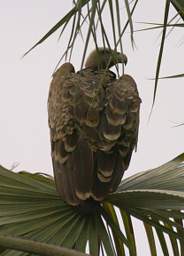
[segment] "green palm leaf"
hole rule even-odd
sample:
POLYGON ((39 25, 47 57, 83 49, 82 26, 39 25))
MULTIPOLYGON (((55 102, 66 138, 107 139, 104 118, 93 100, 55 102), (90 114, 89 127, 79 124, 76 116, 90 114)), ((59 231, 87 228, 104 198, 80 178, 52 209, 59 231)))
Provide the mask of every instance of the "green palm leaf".
MULTIPOLYGON (((133 36, 134 34, 134 26, 132 16, 139 0, 132 1, 131 3, 127 0, 121 1, 117 0, 113 2, 112 0, 104 0, 102 3, 98 0, 80 0, 76 1, 73 1, 74 7, 56 24, 37 42, 24 54, 24 56, 47 39, 54 33, 59 29, 61 30, 59 38, 64 34, 65 28, 71 25, 70 23, 73 19, 71 32, 66 49, 65 49, 59 63, 63 57, 69 60, 71 59, 74 48, 79 35, 81 35, 83 26, 87 29, 84 30, 87 31, 83 38, 85 38, 84 48, 82 57, 81 68, 83 65, 84 61, 90 41, 92 40, 96 48, 98 48, 98 45, 103 45, 103 47, 116 48, 119 47, 121 52, 123 52, 122 41, 124 33, 127 28, 128 24, 129 24, 131 40, 133 46, 134 40, 133 36), (113 40, 113 47, 111 46, 111 42, 109 40, 109 34, 104 24, 104 20, 106 20, 106 11, 107 7, 109 9, 111 20, 113 40), (124 5, 128 18, 127 22, 119 18, 126 16, 122 12, 124 5), (132 10, 131 8, 132 2, 134 3, 132 10), (101 34, 102 40, 100 39, 99 34, 101 34), (83 22, 87 20, 89 22, 83 22), (99 22, 100 26, 97 25, 99 22)), ((147 30, 159 28, 163 28, 162 34, 162 38, 160 44, 160 48, 158 54, 156 70, 155 75, 155 80, 153 100, 153 106, 155 102, 156 96, 160 73, 161 66, 165 43, 167 27, 173 28, 176 27, 183 27, 183 24, 172 24, 168 23, 169 13, 172 4, 174 6, 176 13, 175 17, 181 17, 182 20, 184 20, 184 5, 183 0, 167 0, 165 5, 164 14, 164 20, 163 24, 159 24, 155 27, 140 30, 147 30)), ((181 75, 171 76, 172 77, 178 77, 181 75)), ((172 17, 171 21, 174 19, 172 17)))
POLYGON ((183 20, 184 20, 184 2, 181 0, 171 0, 172 3, 176 10, 183 20))
MULTIPOLYGON (((51 178, 42 176, 39 174, 30 174, 23 172, 17 174, 7 170, 1 166, 0 171, 0 235, 11 235, 56 245, 61 245, 65 247, 85 251, 87 243, 90 239, 90 251, 94 252, 94 247, 98 252, 100 244, 104 246, 105 250, 109 250, 113 251, 109 235, 103 232, 105 232, 104 222, 103 224, 100 213, 88 216, 82 216, 77 209, 67 205, 59 198, 55 190, 55 186, 53 181, 51 178), (96 223, 96 229, 93 229, 93 223, 96 223), (88 232, 84 233, 87 227, 88 232), (106 234, 106 238, 104 239, 104 234, 106 234), (81 240, 83 240, 83 244, 81 244, 81 240)), ((1 254, 4 255, 20 255, 20 252, 10 251, 6 251, 1 254)))
MULTIPOLYGON (((184 236, 184 232, 182 221, 184 218, 184 213, 179 211, 184 209, 184 179, 183 175, 184 167, 184 153, 171 161, 157 168, 139 173, 123 180, 116 192, 108 196, 103 205, 97 205, 92 214, 84 215, 77 208, 69 206, 58 197, 52 177, 41 174, 32 174, 25 172, 15 173, 2 167, 0 169, 0 236, 4 235, 13 236, 54 245, 65 247, 83 252, 89 251, 93 255, 99 255, 100 251, 104 251, 107 255, 125 255, 125 247, 128 248, 130 255, 137 255, 137 251, 134 233, 134 228, 131 220, 131 216, 138 218, 143 222, 148 239, 152 255, 156 255, 156 247, 152 227, 156 230, 164 255, 168 255, 168 241, 165 240, 164 234, 168 234, 170 239, 173 250, 175 256, 178 256, 178 247, 177 240, 180 240, 180 248, 183 248, 184 236), (122 225, 124 225, 125 234, 122 233, 122 225), (119 208, 119 213, 115 207, 119 208)), ((1 255, 6 256, 13 256, 26 255, 25 253, 11 250, 2 250, 1 255)))
POLYGON ((144 223, 143 222, 144 226, 148 240, 149 245, 151 254, 151 256, 157 256, 157 252, 156 247, 155 240, 153 232, 153 230, 152 226, 145 222, 144 223))
POLYGON ((182 212, 176 211, 184 208, 184 200, 183 202, 184 194, 184 179, 183 175, 184 169, 184 155, 182 154, 171 161, 157 168, 143 172, 141 172, 133 176, 122 181, 117 192, 108 196, 109 201, 121 209, 125 209, 131 215, 143 221, 148 239, 152 255, 156 255, 156 247, 154 237, 151 226, 154 227, 158 236, 164 255, 169 255, 168 252, 167 243, 164 236, 164 233, 168 234, 170 239, 173 250, 175 256, 179 255, 179 251, 177 241, 178 239, 180 242, 180 248, 183 249, 184 237, 184 232, 182 222, 184 216, 182 212), (176 227, 177 232, 174 231, 176 227))
POLYGON ((175 78, 180 78, 184 77, 184 76, 183 72, 182 74, 178 74, 169 76, 161 77, 158 79, 162 79, 175 78))
POLYGON ((120 45, 120 51, 123 51, 121 39, 126 29, 128 24, 130 25, 131 39, 133 45, 133 25, 132 16, 135 8, 139 0, 136 0, 134 5, 131 11, 130 4, 127 0, 123 3, 126 8, 126 12, 129 20, 125 23, 125 21, 121 21, 120 16, 122 16, 122 3, 116 0, 114 5, 113 0, 104 0, 102 3, 98 0, 79 0, 77 1, 73 1, 74 7, 67 13, 39 40, 26 52, 23 56, 27 55, 28 53, 41 44, 46 40, 54 33, 58 30, 61 30, 59 38, 62 36, 67 26, 71 26, 71 33, 69 37, 67 47, 64 52, 60 60, 65 56, 67 60, 71 58, 74 47, 83 26, 86 26, 86 34, 84 33, 85 42, 84 47, 81 66, 83 66, 84 61, 89 44, 91 36, 92 34, 92 39, 97 49, 101 41, 99 38, 98 34, 100 31, 102 38, 103 46, 111 48, 116 48, 120 45), (105 6, 109 6, 108 7, 110 14, 112 26, 112 30, 114 45, 115 46, 111 47, 111 43, 109 41, 109 34, 106 27, 103 21, 107 14, 105 6), (119 29, 116 32, 116 27, 119 29), (83 22, 87 20, 89 22, 83 22), (100 26, 97 26, 99 22, 100 26), (124 28, 123 26, 124 22, 125 24, 124 28))
POLYGON ((72 17, 76 15, 76 13, 80 12, 82 7, 87 4, 90 0, 78 0, 75 4, 74 8, 73 8, 58 22, 46 33, 43 37, 28 50, 24 55, 24 56, 26 55, 36 47, 42 43, 54 33, 60 28, 63 26, 64 26, 64 29, 61 31, 63 32, 67 25, 71 19, 72 17))
POLYGON ((0 239, 0 244, 1 248, 0 253, 4 252, 6 249, 10 249, 19 250, 24 252, 35 253, 39 255, 50 256, 54 255, 57 256, 87 256, 88 254, 81 253, 74 250, 69 249, 57 246, 49 245, 45 243, 43 243, 27 240, 29 239, 23 239, 12 237, 6 236, 2 236, 1 234, 0 239))

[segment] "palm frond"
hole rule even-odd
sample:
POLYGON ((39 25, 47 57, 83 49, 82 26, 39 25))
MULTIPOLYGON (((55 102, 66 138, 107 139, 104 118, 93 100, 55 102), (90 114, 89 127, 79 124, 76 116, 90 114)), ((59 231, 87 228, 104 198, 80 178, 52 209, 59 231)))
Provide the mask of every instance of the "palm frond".
POLYGON ((67 45, 59 62, 64 58, 70 61, 75 44, 78 39, 79 34, 83 34, 84 41, 85 41, 83 50, 81 66, 83 66, 84 62, 91 37, 97 49, 99 45, 103 44, 103 46, 116 49, 120 44, 120 51, 123 52, 122 41, 122 37, 126 29, 128 24, 130 25, 131 37, 132 45, 133 43, 133 26, 132 15, 139 0, 136 0, 134 6, 131 11, 130 3, 126 0, 124 2, 126 9, 128 20, 123 29, 123 25, 126 20, 120 20, 120 16, 125 16, 124 14, 122 15, 122 3, 116 0, 115 5, 112 0, 104 0, 102 3, 98 0, 79 0, 73 2, 74 7, 58 22, 37 42, 24 54, 24 56, 46 40, 55 32, 60 29, 59 40, 63 35, 66 28, 71 26, 70 36, 69 36, 67 45), (103 23, 104 19, 107 14, 106 5, 108 8, 110 13, 112 28, 113 39, 114 43, 114 47, 112 47, 109 38, 109 33, 106 27, 103 23), (102 37, 102 43, 98 36, 98 33, 101 33, 102 37), (82 33, 82 27, 86 32, 82 33), (89 22, 83 22, 87 20, 89 22), (97 26, 99 22, 100 26, 97 26))
POLYGON ((145 222, 143 222, 147 237, 150 249, 151 256, 157 256, 157 251, 156 247, 155 238, 153 233, 153 229, 151 225, 145 222))
MULTIPOLYGON (((133 31, 136 32, 146 31, 158 29, 163 29, 164 25, 159 23, 155 23, 143 22, 139 22, 140 24, 151 25, 153 26, 151 27, 145 28, 133 31)), ((171 24, 167 24, 166 27, 175 28, 173 27, 182 28, 184 27, 184 24, 182 23, 177 24, 179 23, 172 24, 171 22, 171 24)))
POLYGON ((158 83, 158 81, 160 70, 162 59, 163 52, 164 48, 164 46, 166 35, 168 19, 170 7, 170 0, 167 0, 166 2, 164 18, 163 29, 161 42, 160 47, 157 63, 155 78, 154 92, 153 95, 153 101, 152 108, 155 102, 156 95, 158 83))
MULTIPOLYGON (((124 33, 129 25, 130 31, 130 38, 133 46, 134 42, 134 25, 132 16, 137 6, 138 0, 129 2, 128 0, 121 1, 117 0, 114 1, 110 0, 98 1, 100 0, 79 0, 73 2, 74 7, 57 23, 37 42, 24 54, 24 56, 46 40, 55 32, 60 29, 60 34, 59 38, 64 35, 65 30, 68 26, 71 30, 66 49, 63 49, 63 53, 58 63, 59 64, 63 58, 70 61, 77 41, 79 40, 79 35, 82 35, 84 42, 81 65, 82 68, 84 63, 89 44, 92 41, 97 49, 101 46, 117 49, 123 53, 123 44, 122 42, 124 33), (107 14, 107 9, 109 10, 110 16, 110 22, 112 30, 110 34, 108 25, 108 31, 104 25, 107 14), (127 13, 128 18, 127 21, 123 19, 127 13), (102 37, 98 37, 100 33, 102 37), (112 36, 112 40, 108 39, 112 36), (126 13, 123 12, 125 8, 126 13), (133 3, 133 7, 131 8, 132 3, 133 3)), ((173 17, 168 21, 169 16, 169 12, 172 4, 175 9, 176 13, 174 17, 179 17, 184 21, 184 7, 183 0, 167 0, 166 3, 164 13, 164 24, 153 24, 153 27, 137 30, 140 31, 162 28, 162 38, 160 43, 160 47, 158 55, 155 76, 154 93, 153 95, 152 110, 155 102, 162 60, 167 32, 168 26, 172 29, 167 33, 171 33, 175 27, 183 27, 183 23, 179 24, 171 24, 173 17)), ((124 66, 123 71, 124 73, 124 66)))
POLYGON ((165 238, 164 234, 168 234, 174 255, 179 255, 179 250, 177 240, 180 242, 180 246, 183 250, 184 238, 184 231, 182 222, 184 215, 184 213, 179 211, 184 209, 184 179, 183 175, 184 169, 184 155, 182 154, 165 164, 157 168, 136 174, 122 181, 117 192, 108 196, 108 201, 127 212, 136 218, 142 220, 146 231, 152 255, 156 255, 156 246, 152 229, 154 227, 161 245, 164 255, 169 255, 168 252, 167 242, 165 238))
POLYGON ((126 210, 120 209, 121 216, 124 226, 127 238, 130 243, 130 247, 129 252, 130 250, 130 255, 137 255, 137 252, 135 238, 134 231, 132 221, 130 214, 125 211, 126 210))
MULTIPOLYGON (((104 203, 104 208, 106 212, 110 217, 111 215, 111 217, 113 221, 118 227, 120 230, 120 225, 117 214, 113 206, 112 205, 108 203, 104 203)), ((117 250, 117 254, 120 256, 125 256, 125 252, 124 245, 122 242, 122 241, 113 229, 112 233, 113 237, 117 250)))
MULTIPOLYGON (((178 252, 183 249, 184 239, 184 232, 183 225, 184 213, 180 210, 184 210, 184 153, 169 162, 157 168, 139 173, 123 180, 116 192, 108 196, 102 205, 98 205, 95 209, 92 214, 85 215, 80 212, 78 208, 69 206, 59 198, 56 192, 54 182, 52 177, 41 174, 32 174, 25 172, 15 173, 2 167, 0 169, 0 235, 13 236, 59 246, 65 247, 83 252, 88 252, 94 255, 99 255, 100 251, 104 251, 107 255, 125 255, 125 246, 129 251, 130 255, 137 255, 137 247, 134 234, 135 230, 131 218, 134 217, 142 221, 145 229, 152 255, 156 256, 156 247, 153 230, 155 230, 165 256, 168 252, 168 240, 165 239, 165 234, 168 234, 174 255, 178 256, 178 252)), ((1 252, 1 256, 18 256, 23 254, 21 252, 6 250, 1 252)))
POLYGON ((174 6, 177 12, 181 17, 184 21, 184 2, 181 0, 171 0, 172 5, 174 6))
POLYGON ((4 252, 7 249, 12 249, 18 251, 22 251, 27 253, 27 252, 45 256, 50 256, 54 255, 61 256, 87 256, 88 254, 81 253, 74 250, 57 246, 49 245, 45 243, 42 243, 33 241, 26 239, 14 238, 16 237, 2 236, 0 234, 0 243, 1 249, 0 253, 4 252))
POLYGON ((179 74, 167 76, 163 77, 159 77, 159 79, 163 79, 174 78, 180 78, 184 77, 184 73, 180 74, 179 74))
MULTIPOLYGON (((82 216, 77 208, 69 206, 59 198, 56 192, 54 182, 52 178, 44 176, 40 174, 31 174, 26 172, 14 173, 0 166, 0 235, 6 235, 34 240, 39 242, 43 242, 49 244, 61 246, 85 252, 88 241, 90 241, 90 253, 96 253, 92 255, 98 255, 97 251, 99 251, 100 246, 104 246, 104 250, 114 251, 111 241, 111 237, 108 234, 101 217, 101 213, 95 213, 94 215, 82 216)), ((12 255, 16 256, 21 255, 22 252, 6 250, 0 254, 8 256, 12 255)))
POLYGON ((130 28, 131 35, 131 39, 132 47, 134 46, 134 37, 133 39, 134 30, 133 26, 132 15, 130 9, 129 3, 128 0, 125 0, 125 4, 127 12, 128 19, 130 28))
MULTIPOLYGON (((29 49, 23 56, 25 56, 26 55, 36 47, 42 43, 47 39, 60 28, 63 26, 64 26, 64 30, 65 29, 68 23, 75 14, 76 16, 76 13, 80 12, 81 8, 87 4, 90 0, 78 0, 74 7, 58 22, 47 32, 44 36, 29 49)), ((65 30, 61 31, 64 32, 64 31, 65 30)))

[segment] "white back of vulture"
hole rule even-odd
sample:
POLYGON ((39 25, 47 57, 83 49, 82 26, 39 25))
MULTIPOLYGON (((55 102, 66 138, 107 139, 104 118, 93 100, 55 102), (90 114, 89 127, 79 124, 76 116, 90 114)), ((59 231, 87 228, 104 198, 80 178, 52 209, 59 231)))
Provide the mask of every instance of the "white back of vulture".
MULTIPOLYGON (((137 143, 138 135, 140 100, 134 79, 128 75, 123 75, 117 80, 114 73, 106 69, 107 61, 109 57, 110 50, 106 49, 101 49, 97 64, 95 65, 96 52, 91 53, 91 60, 87 59, 87 68, 75 73, 74 68, 71 63, 65 63, 54 73, 50 88, 48 103, 48 111, 51 142, 52 157, 54 173, 57 190, 61 197, 70 205, 80 205, 87 199, 92 198, 97 201, 103 200, 106 195, 116 190, 122 178, 124 171, 128 168, 132 153, 137 143)), ((109 67, 117 63, 126 61, 126 56, 115 52, 116 57, 113 61, 109 61, 109 67)))

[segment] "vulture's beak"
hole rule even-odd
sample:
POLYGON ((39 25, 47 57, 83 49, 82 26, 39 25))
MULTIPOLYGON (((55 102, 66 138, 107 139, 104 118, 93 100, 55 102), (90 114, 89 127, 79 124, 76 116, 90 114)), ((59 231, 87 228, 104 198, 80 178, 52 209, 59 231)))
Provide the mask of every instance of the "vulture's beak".
POLYGON ((121 62, 126 65, 128 61, 128 59, 126 55, 124 54, 119 55, 121 56, 121 62))

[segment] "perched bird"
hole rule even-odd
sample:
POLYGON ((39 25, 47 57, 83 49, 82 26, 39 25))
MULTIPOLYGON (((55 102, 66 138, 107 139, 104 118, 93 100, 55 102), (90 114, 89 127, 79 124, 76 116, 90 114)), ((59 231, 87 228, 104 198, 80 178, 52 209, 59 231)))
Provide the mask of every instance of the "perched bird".
POLYGON ((104 48, 100 48, 91 53, 87 59, 85 69, 75 72, 73 65, 70 63, 65 63, 54 73, 50 88, 48 102, 48 115, 50 131, 52 158, 55 181, 58 193, 69 205, 80 205, 85 201, 91 198, 97 201, 102 201, 107 194, 116 190, 122 178, 124 171, 128 168, 132 153, 137 143, 138 135, 140 100, 134 79, 128 75, 123 75, 117 80, 116 75, 108 69, 118 63, 127 63, 127 58, 125 55, 109 49, 104 48))

